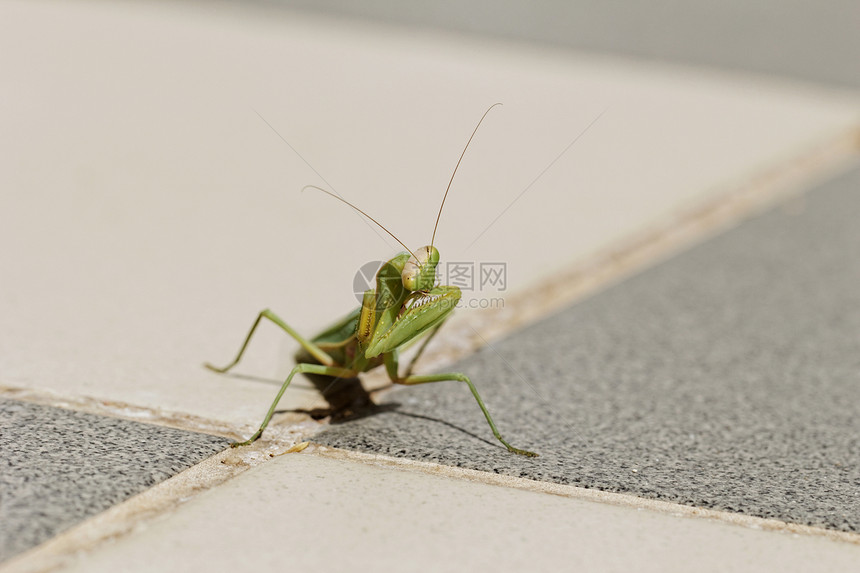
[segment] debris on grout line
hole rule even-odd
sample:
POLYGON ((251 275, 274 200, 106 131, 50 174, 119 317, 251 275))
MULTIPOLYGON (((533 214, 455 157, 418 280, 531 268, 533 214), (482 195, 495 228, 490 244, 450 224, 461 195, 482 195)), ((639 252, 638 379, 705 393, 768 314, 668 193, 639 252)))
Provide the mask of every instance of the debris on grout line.
POLYGON ((286 454, 293 453, 298 453, 303 451, 310 446, 310 441, 305 441, 296 444, 285 451, 279 454, 270 454, 269 453, 270 457, 274 457, 286 454))
MULTIPOLYGON (((268 426, 262 437, 250 445, 228 449, 221 460, 221 464, 250 468, 261 464, 271 459, 285 454, 302 452, 311 446, 310 437, 326 426, 312 420, 307 420, 299 423, 281 426, 277 425, 268 426)), ((312 447, 309 452, 315 451, 312 447)))

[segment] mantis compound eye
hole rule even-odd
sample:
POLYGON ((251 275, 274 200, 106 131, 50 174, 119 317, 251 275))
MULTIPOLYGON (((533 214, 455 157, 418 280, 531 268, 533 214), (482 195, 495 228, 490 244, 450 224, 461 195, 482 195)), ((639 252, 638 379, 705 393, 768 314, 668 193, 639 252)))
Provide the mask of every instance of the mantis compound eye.
POLYGON ((431 289, 435 282, 435 270, 440 257, 437 249, 432 246, 425 246, 415 251, 415 256, 409 258, 404 267, 401 275, 404 288, 410 291, 427 291, 431 289))

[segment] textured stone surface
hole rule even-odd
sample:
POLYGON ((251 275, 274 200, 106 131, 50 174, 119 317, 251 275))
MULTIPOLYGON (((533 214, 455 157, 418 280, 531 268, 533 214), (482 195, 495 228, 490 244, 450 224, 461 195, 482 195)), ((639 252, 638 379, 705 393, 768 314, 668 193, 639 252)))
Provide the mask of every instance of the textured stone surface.
POLYGON ((400 407, 328 430, 316 439, 326 444, 611 491, 848 531, 860 531, 860 311, 860 224, 860 171, 855 170, 808 194, 805 202, 767 213, 496 344, 451 368, 470 374, 485 397, 503 435, 515 446, 537 450, 542 456, 531 460, 509 454, 495 441, 467 389, 452 382, 393 391, 387 399, 400 407))
POLYGON ((10 400, 0 400, 0 547, 0 560, 4 560, 44 541, 80 522, 174 475, 224 448, 229 442, 223 438, 10 400))

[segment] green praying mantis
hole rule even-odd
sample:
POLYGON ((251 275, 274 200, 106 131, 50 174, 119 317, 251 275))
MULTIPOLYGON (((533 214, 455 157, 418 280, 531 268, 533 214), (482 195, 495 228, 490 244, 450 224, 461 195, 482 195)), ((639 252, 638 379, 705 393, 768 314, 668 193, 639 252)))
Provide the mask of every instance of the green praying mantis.
POLYGON ((461 290, 455 286, 436 285, 436 269, 441 255, 434 246, 436 231, 447 196, 458 168, 472 139, 486 116, 498 104, 494 104, 483 115, 471 135, 454 169, 439 210, 430 244, 413 251, 370 215, 335 194, 315 186, 306 186, 319 190, 348 205, 376 224, 403 246, 407 252, 399 254, 385 263, 376 274, 376 287, 364 292, 361 306, 310 340, 305 338, 269 309, 259 313, 234 360, 222 369, 207 363, 206 367, 218 373, 226 373, 239 363, 255 331, 263 319, 273 322, 298 342, 302 348, 295 354, 296 364, 283 383, 257 431, 247 441, 232 443, 232 447, 249 445, 260 437, 269 423, 281 398, 296 374, 301 373, 347 379, 384 365, 392 384, 413 385, 445 381, 458 381, 466 384, 480 407, 494 435, 512 453, 534 457, 536 453, 516 448, 503 439, 475 386, 468 376, 459 372, 427 375, 412 375, 413 366, 444 322, 450 316, 461 297, 461 290), (404 372, 400 373, 399 350, 422 337, 426 337, 404 372))

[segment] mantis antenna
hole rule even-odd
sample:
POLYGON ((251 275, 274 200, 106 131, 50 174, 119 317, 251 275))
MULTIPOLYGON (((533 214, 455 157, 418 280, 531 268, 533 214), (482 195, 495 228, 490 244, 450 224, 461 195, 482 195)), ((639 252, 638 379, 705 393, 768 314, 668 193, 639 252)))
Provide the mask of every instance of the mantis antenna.
POLYGON ((387 233, 406 249, 413 258, 417 259, 416 255, 398 238, 384 226, 368 214, 351 203, 329 191, 320 187, 313 185, 307 185, 302 188, 302 191, 308 188, 316 189, 344 203, 363 215, 378 226, 387 233))
POLYGON ((475 134, 486 116, 493 108, 503 104, 499 103, 495 103, 487 109, 479 121, 472 133, 458 160, 447 187, 438 213, 434 228, 430 246, 433 247, 435 240, 435 235, 444 205, 453 180, 459 166, 475 134))

